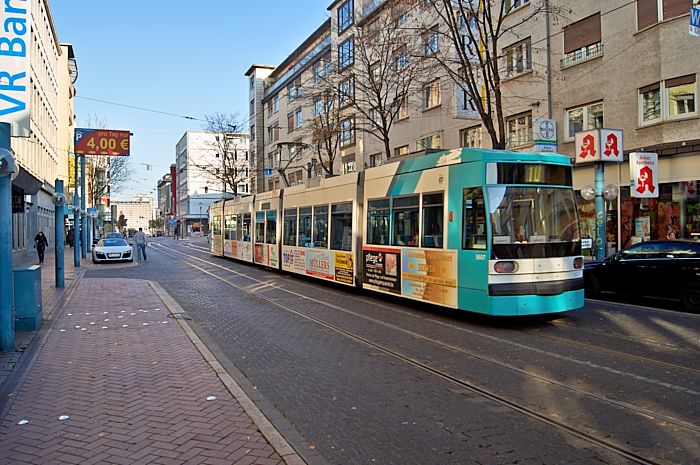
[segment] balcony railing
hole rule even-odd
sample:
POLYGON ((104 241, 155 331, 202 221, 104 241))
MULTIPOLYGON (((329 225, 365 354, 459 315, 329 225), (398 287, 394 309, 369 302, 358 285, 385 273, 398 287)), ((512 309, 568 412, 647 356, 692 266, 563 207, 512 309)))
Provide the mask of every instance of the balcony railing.
POLYGON ((561 61, 561 69, 571 66, 575 64, 599 57, 603 55, 603 44, 600 42, 582 48, 569 53, 561 61))
POLYGON ((363 2, 362 9, 362 16, 365 17, 370 14, 375 10, 383 3, 384 3, 384 0, 367 0, 363 2))
POLYGON ((274 84, 267 88, 264 93, 265 100, 268 96, 273 95, 281 88, 294 76, 302 70, 316 57, 325 52, 331 43, 331 37, 328 36, 318 44, 302 58, 290 69, 277 79, 274 84))

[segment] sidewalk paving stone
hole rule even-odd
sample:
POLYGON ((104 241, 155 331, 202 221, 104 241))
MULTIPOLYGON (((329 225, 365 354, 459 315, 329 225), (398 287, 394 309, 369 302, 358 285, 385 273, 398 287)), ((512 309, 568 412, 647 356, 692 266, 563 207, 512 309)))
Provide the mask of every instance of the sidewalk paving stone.
POLYGON ((176 321, 169 317, 167 307, 148 282, 134 279, 82 279, 62 309, 53 315, 55 320, 41 342, 40 351, 0 427, 0 464, 102 463, 129 464, 163 463, 283 465, 284 461, 267 441, 176 321))

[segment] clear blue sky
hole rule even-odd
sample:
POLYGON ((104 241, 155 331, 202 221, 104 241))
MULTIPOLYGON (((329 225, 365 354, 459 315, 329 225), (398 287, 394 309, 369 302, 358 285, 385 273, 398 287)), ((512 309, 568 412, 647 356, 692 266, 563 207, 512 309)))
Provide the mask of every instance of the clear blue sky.
POLYGON ((153 194, 158 180, 175 160, 175 146, 186 130, 201 131, 204 115, 216 113, 238 113, 242 121, 248 117, 248 86, 244 74, 251 64, 278 65, 307 37, 328 18, 327 8, 333 0, 313 0, 293 1, 271 0, 245 1, 229 0, 188 1, 182 0, 49 0, 59 41, 74 45, 78 69, 76 108, 77 127, 85 127, 90 117, 105 122, 108 129, 131 130, 131 163, 134 174, 128 186, 113 197, 128 198, 136 193, 147 192, 153 194), (146 111, 92 101, 87 98, 154 110, 146 111), (195 117, 194 121, 157 112, 195 117), (145 163, 153 165, 152 171, 146 171, 145 163))

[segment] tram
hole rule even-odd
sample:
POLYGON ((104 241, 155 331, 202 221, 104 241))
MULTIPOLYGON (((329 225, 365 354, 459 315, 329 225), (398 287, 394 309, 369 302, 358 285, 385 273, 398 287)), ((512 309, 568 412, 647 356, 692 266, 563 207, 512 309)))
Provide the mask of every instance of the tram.
POLYGON ((307 184, 214 203, 209 211, 212 228, 211 254, 353 287, 389 294, 465 311, 498 316, 512 316, 556 313, 578 309, 584 306, 583 265, 570 159, 564 155, 465 148, 421 154, 360 172, 328 178, 311 178, 307 184))

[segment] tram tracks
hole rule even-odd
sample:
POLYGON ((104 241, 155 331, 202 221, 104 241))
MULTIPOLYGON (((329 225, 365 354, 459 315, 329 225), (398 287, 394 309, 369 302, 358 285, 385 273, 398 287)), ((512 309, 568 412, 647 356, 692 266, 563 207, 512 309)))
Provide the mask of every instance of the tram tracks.
MULTIPOLYGON (((331 303, 309 297, 282 287, 265 282, 228 268, 180 251, 158 247, 158 251, 176 260, 180 260, 203 273, 279 308, 345 336, 403 362, 457 385, 461 388, 479 395, 519 413, 538 420, 628 459, 635 463, 646 464, 662 463, 656 459, 648 457, 627 448, 622 444, 585 430, 572 423, 539 412, 525 403, 512 399, 473 381, 434 366, 427 362, 317 317, 285 303, 279 299, 268 297, 263 293, 272 289, 285 292, 296 298, 306 299, 338 311, 345 312, 421 340, 457 354, 502 368, 584 397, 628 412, 645 420, 650 420, 656 424, 669 425, 684 430, 696 439, 700 433, 700 426, 622 401, 611 399, 605 396, 574 387, 494 358, 470 352, 454 345, 425 336, 404 328, 347 309, 331 303), (237 284, 211 270, 211 268, 224 271, 249 280, 260 285, 256 287, 237 284), (208 265, 208 270, 201 265, 208 265)), ((686 367, 656 361, 659 365, 674 369, 686 367)), ((501 342, 513 343, 494 336, 487 336, 501 342)), ((700 393, 690 392, 694 395, 700 395, 700 393)))

